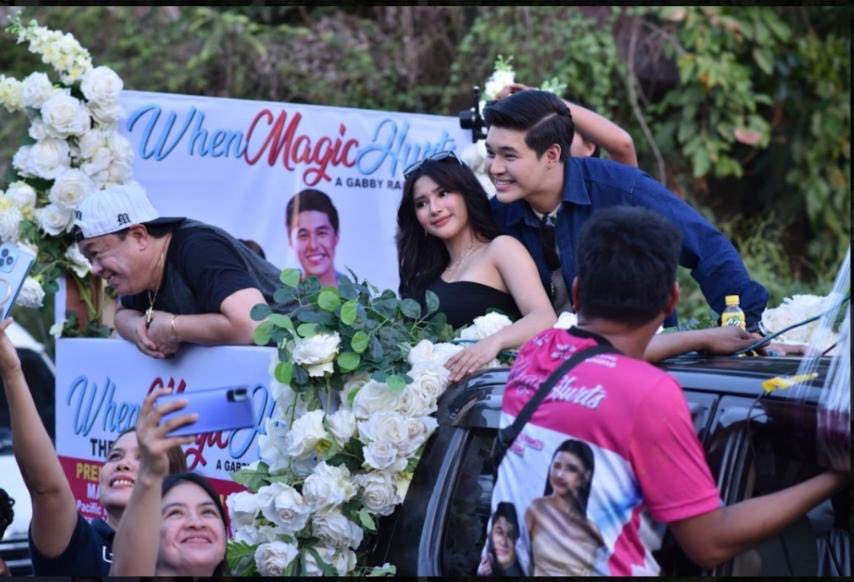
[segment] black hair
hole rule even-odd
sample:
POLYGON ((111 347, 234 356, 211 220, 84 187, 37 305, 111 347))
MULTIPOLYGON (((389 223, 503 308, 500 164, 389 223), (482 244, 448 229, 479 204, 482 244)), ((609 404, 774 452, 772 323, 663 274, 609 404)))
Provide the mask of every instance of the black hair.
POLYGON ((4 489, 0 488, 0 540, 4 536, 5 532, 8 527, 14 521, 14 512, 13 507, 15 503, 14 499, 10 497, 4 489))
POLYGON ((557 144, 560 148, 560 161, 564 162, 569 159, 570 150, 575 130, 570 110, 564 101, 552 92, 531 89, 517 92, 503 99, 488 104, 483 111, 483 116, 487 126, 521 131, 525 131, 525 142, 528 147, 535 151, 538 157, 542 156, 551 145, 557 144))
POLYGON ((467 208, 469 221, 475 237, 484 242, 497 238, 500 232, 493 218, 487 194, 471 169, 453 157, 434 160, 427 159, 406 178, 398 212, 396 242, 397 246, 400 284, 399 289, 400 296, 422 300, 427 286, 447 268, 450 258, 446 247, 443 241, 427 233, 418 221, 414 201, 414 185, 421 176, 428 176, 441 188, 461 195, 467 208))
MULTIPOLYGON (((167 450, 168 464, 168 473, 173 474, 183 473, 187 471, 186 456, 180 446, 174 446, 167 450)), ((119 433, 110 444, 107 454, 107 459, 120 438, 129 433, 136 431, 136 427, 133 426, 119 433)))
POLYGON ((576 254, 576 267, 579 284, 579 313, 588 318, 598 318, 640 326, 651 321, 661 313, 670 298, 681 248, 681 234, 668 220, 652 211, 638 207, 621 206, 595 211, 582 228, 576 254))
MULTIPOLYGON (((208 479, 202 475, 192 472, 182 472, 168 475, 163 480, 161 493, 164 498, 169 491, 176 486, 186 482, 194 484, 201 488, 210 498, 214 502, 224 527, 225 539, 228 537, 228 526, 223 505, 219 495, 213 487, 208 479)), ((213 577, 221 576, 227 573, 227 564, 225 556, 223 559, 215 568, 212 574, 213 577)))
MULTIPOLYGON (((575 500, 578 510, 581 514, 586 516, 586 511, 591 489, 593 474, 595 467, 594 455, 592 449, 588 444, 578 440, 570 439, 566 439, 555 451, 552 458, 552 464, 558 453, 564 452, 572 454, 580 460, 585 470, 590 473, 590 477, 581 487, 575 500)), ((544 496, 552 495, 553 490, 550 483, 551 463, 547 475, 544 496)))
POLYGON ((329 196, 320 190, 312 189, 304 189, 293 196, 289 201, 286 208, 286 227, 289 234, 292 228, 294 216, 299 213, 305 211, 316 211, 324 213, 329 217, 329 221, 336 233, 339 233, 339 219, 337 210, 329 196))

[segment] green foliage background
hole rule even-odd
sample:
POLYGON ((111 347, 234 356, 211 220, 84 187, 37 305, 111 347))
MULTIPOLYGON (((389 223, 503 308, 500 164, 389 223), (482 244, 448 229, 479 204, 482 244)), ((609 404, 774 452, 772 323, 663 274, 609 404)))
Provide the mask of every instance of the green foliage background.
MULTIPOLYGON (((73 33, 92 54, 96 63, 112 66, 131 89, 453 115, 471 105, 471 86, 484 83, 498 55, 512 56, 517 80, 535 85, 556 75, 568 85, 567 97, 578 99, 630 130, 638 150, 640 166, 704 212, 738 246, 752 275, 769 288, 771 307, 795 292, 827 292, 850 239, 850 13, 845 5, 797 7, 735 6, 648 7, 318 6, 252 6, 229 7, 25 7, 21 17, 73 33)), ((10 36, 0 39, 0 73, 20 78, 43 66, 10 36)), ((0 110, 0 176, 7 173, 11 157, 26 130, 23 120, 0 110)), ((686 272, 679 275, 687 291, 679 312, 683 319, 708 317, 708 309, 686 272)), ((1 7, 0 18, 19 8, 1 7)))

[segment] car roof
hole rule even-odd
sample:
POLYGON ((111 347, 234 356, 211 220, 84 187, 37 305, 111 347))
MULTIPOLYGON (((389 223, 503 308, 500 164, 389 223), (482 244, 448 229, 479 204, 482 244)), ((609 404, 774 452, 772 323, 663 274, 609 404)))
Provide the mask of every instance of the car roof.
MULTIPOLYGON (((796 375, 803 357, 758 357, 706 356, 689 354, 665 361, 659 366, 673 376, 683 388, 720 394, 729 394, 747 397, 755 397, 763 393, 763 383, 772 378, 796 375)), ((483 419, 471 418, 472 414, 481 417, 485 409, 500 410, 501 400, 510 368, 495 368, 480 372, 470 377, 467 382, 451 387, 443 398, 438 413, 439 422, 457 425, 470 423, 480 426, 493 425, 493 420, 485 423, 483 419)), ((831 357, 817 358, 815 370, 817 376, 794 390, 789 389, 775 390, 770 397, 774 399, 796 400, 814 404, 818 402, 822 387, 830 367, 831 357)))

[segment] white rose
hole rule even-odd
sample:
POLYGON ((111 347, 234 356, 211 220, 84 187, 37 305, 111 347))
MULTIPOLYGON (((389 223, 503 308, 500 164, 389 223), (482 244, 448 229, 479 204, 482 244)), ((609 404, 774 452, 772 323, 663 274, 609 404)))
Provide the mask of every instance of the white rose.
POLYGON ((43 122, 58 135, 64 137, 81 135, 90 129, 91 125, 90 114, 79 100, 69 95, 58 93, 49 98, 41 108, 43 122))
POLYGON ((275 526, 266 525, 262 526, 249 525, 238 528, 234 532, 233 540, 237 542, 244 543, 251 545, 257 545, 277 541, 280 533, 275 526))
POLYGON ((351 393, 355 394, 359 390, 371 379, 369 374, 363 372, 348 376, 346 381, 343 386, 341 393, 341 405, 345 408, 349 409, 352 408, 352 403, 350 397, 351 393))
POLYGON ((345 466, 330 466, 325 461, 319 463, 311 474, 306 479, 303 485, 302 493, 305 499, 311 506, 314 511, 328 511, 350 499, 356 494, 356 489, 350 478, 350 474, 345 466))
POLYGON ((423 416, 421 417, 409 417, 404 420, 404 425, 408 438, 408 442, 406 447, 402 452, 408 457, 414 454, 421 445, 422 445, 438 426, 436 419, 430 416, 423 416))
POLYGON ((226 504, 233 529, 237 529, 239 527, 252 526, 260 510, 257 495, 247 491, 243 491, 230 494, 226 499, 226 504))
POLYGON ((41 308, 43 305, 43 301, 45 293, 38 281, 31 277, 27 277, 20 291, 16 300, 16 304, 26 308, 41 308))
POLYGON ((9 206, 0 211, 0 241, 4 243, 9 242, 17 242, 20 235, 20 223, 24 217, 20 210, 4 197, 3 202, 9 206))
POLYGON ((367 421, 359 421, 358 427, 360 438, 363 442, 370 441, 381 441, 390 443, 396 447, 402 447, 408 442, 408 434, 405 425, 405 417, 396 412, 381 412, 373 414, 367 421))
POLYGON ((51 187, 49 197, 50 201, 69 210, 76 210, 85 198, 95 191, 96 187, 93 181, 82 171, 78 169, 69 169, 59 176, 51 187))
POLYGON ((72 269, 79 278, 83 279, 91 270, 91 265, 84 255, 80 252, 78 244, 74 243, 73 245, 69 246, 65 253, 65 257, 71 264, 72 269))
POLYGON ((31 124, 28 130, 28 135, 34 140, 38 141, 52 137, 58 137, 52 133, 46 125, 39 119, 34 119, 31 124))
POLYGON ((72 212, 55 204, 50 204, 44 207, 39 208, 34 211, 35 216, 41 229, 46 233, 53 236, 59 235, 68 228, 72 224, 73 214, 72 212))
POLYGON ((105 181, 106 185, 115 184, 123 184, 132 178, 132 169, 131 165, 120 161, 114 161, 109 167, 105 181))
POLYGON ((64 317, 61 321, 58 321, 51 325, 49 329, 49 335, 53 336, 56 340, 63 336, 62 334, 66 320, 64 317))
MULTIPOLYGON (((422 416, 430 414, 437 410, 436 398, 432 394, 432 384, 426 388, 414 383, 405 387, 397 410, 405 416, 422 416)), ((422 378, 428 375, 424 374, 422 378)), ((437 383, 442 381, 440 379, 437 383)))
POLYGON ((423 340, 410 350, 407 360, 413 368, 413 370, 428 369, 443 369, 446 361, 465 347, 448 343, 433 344, 427 340, 423 340))
POLYGON ((29 177, 34 175, 31 165, 31 156, 32 146, 22 146, 14 154, 12 162, 12 166, 17 170, 20 175, 29 177))
POLYGON ((311 509, 300 493, 293 488, 282 483, 275 482, 268 486, 261 489, 265 491, 263 498, 266 502, 261 506, 261 511, 266 519, 276 524, 281 532, 288 534, 295 534, 304 528, 311 513, 311 509))
POLYGON ((94 104, 98 107, 106 107, 114 105, 118 102, 123 86, 122 80, 111 68, 104 66, 99 66, 87 72, 83 78, 80 86, 83 94, 89 102, 94 104))
POLYGON ((302 459, 313 453, 318 443, 329 436, 323 426, 324 410, 316 410, 307 413, 296 419, 286 437, 285 446, 285 451, 288 456, 293 458, 302 459))
POLYGON ((131 142, 119 133, 114 131, 108 134, 106 143, 110 150, 114 159, 115 160, 123 163, 130 164, 133 162, 134 152, 131 142))
POLYGON ((360 474, 355 477, 356 482, 362 490, 361 498, 365 508, 372 513, 384 516, 390 515, 396 506, 403 501, 397 494, 394 481, 389 473, 380 471, 375 471, 365 474, 360 474))
POLYGON ((294 362, 305 366, 310 376, 318 377, 334 371, 333 361, 338 352, 338 347, 340 343, 340 337, 337 332, 332 334, 318 334, 309 338, 297 341, 292 354, 294 362))
POLYGON ((481 340, 493 335, 505 327, 512 325, 512 321, 505 315, 494 312, 475 318, 472 325, 460 331, 460 338, 468 340, 481 340))
POLYGON ((577 315, 574 313, 566 311, 561 312, 556 323, 554 324, 553 328, 558 328, 567 330, 572 327, 577 325, 577 315))
MULTIPOLYGON (((338 549, 321 545, 317 545, 312 548, 318 553, 321 560, 332 566, 336 571, 339 576, 347 576, 356 566, 356 557, 355 553, 348 549, 338 549)), ((316 560, 311 552, 305 551, 304 555, 306 571, 306 576, 322 576, 323 572, 316 560)))
POLYGON ((333 414, 326 418, 329 426, 329 431, 339 445, 344 446, 356 432, 356 417, 351 411, 344 409, 340 409, 333 414))
POLYGON ((259 545, 255 553, 255 561, 258 572, 261 576, 281 576, 299 552, 298 547, 294 544, 278 541, 275 541, 259 545))
POLYGON ((68 169, 70 162, 70 150, 67 142, 61 139, 49 138, 40 141, 32 146, 24 146, 29 148, 26 169, 29 174, 51 180, 56 178, 68 169))
POLYGON ((289 463, 289 458, 285 451, 285 440, 288 433, 288 429, 287 425, 275 419, 267 418, 265 421, 265 428, 266 434, 258 434, 259 453, 260 459, 264 461, 268 466, 271 473, 275 473, 287 468, 289 463))
POLYGON ((487 81, 482 95, 487 100, 494 100, 499 92, 507 85, 514 83, 515 75, 513 70, 496 70, 487 81))
POLYGON ((417 368, 408 373, 414 379, 411 385, 435 401, 444 392, 448 385, 449 375, 449 370, 443 366, 435 368, 417 368))
POLYGON ((328 511, 315 514, 312 518, 312 534, 321 541, 336 548, 349 548, 357 549, 361 543, 364 535, 361 527, 351 521, 339 511, 328 511))
POLYGON ((108 106, 94 106, 90 107, 90 111, 93 117, 101 127, 114 128, 119 120, 125 116, 125 111, 120 104, 116 103, 108 106))
POLYGON ((353 404, 353 412, 357 418, 367 418, 375 413, 385 411, 393 411, 398 407, 401 397, 401 392, 392 389, 386 384, 370 380, 360 389, 355 398, 353 404))
POLYGON ((85 159, 90 159, 94 157, 98 151, 105 150, 109 155, 110 149, 108 143, 108 136, 110 132, 99 129, 94 129, 82 135, 78 141, 78 145, 80 156, 85 159))
POLYGON ((19 81, 11 77, 6 77, 0 74, 0 102, 10 113, 18 111, 24 108, 23 97, 23 84, 19 81))
POLYGON ((12 204, 22 211, 25 215, 30 213, 34 208, 36 202, 37 194, 35 190, 28 184, 22 181, 16 181, 11 184, 6 192, 6 196, 12 204))
POLYGON ((389 442, 385 441, 374 441, 365 446, 363 450, 364 461, 367 466, 378 470, 401 471, 406 467, 407 459, 400 455, 399 449, 389 442))
POLYGON ((35 108, 40 108, 54 93, 54 89, 53 85, 45 73, 34 72, 24 79, 22 90, 22 99, 24 106, 35 108))

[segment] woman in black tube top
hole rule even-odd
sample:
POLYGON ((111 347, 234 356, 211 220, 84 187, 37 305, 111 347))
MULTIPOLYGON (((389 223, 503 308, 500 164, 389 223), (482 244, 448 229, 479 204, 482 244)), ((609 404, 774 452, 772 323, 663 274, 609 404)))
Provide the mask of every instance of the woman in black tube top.
POLYGON ((556 316, 539 278, 534 262, 522 244, 514 238, 501 235, 492 218, 487 195, 471 170, 456 158, 453 152, 440 152, 405 170, 404 193, 399 207, 397 240, 401 297, 411 297, 423 303, 426 289, 435 292, 440 300, 440 309, 454 328, 470 325, 474 319, 492 310, 499 310, 515 320, 514 324, 467 348, 449 360, 450 380, 454 382, 490 361, 503 349, 517 347, 556 321, 556 316))

